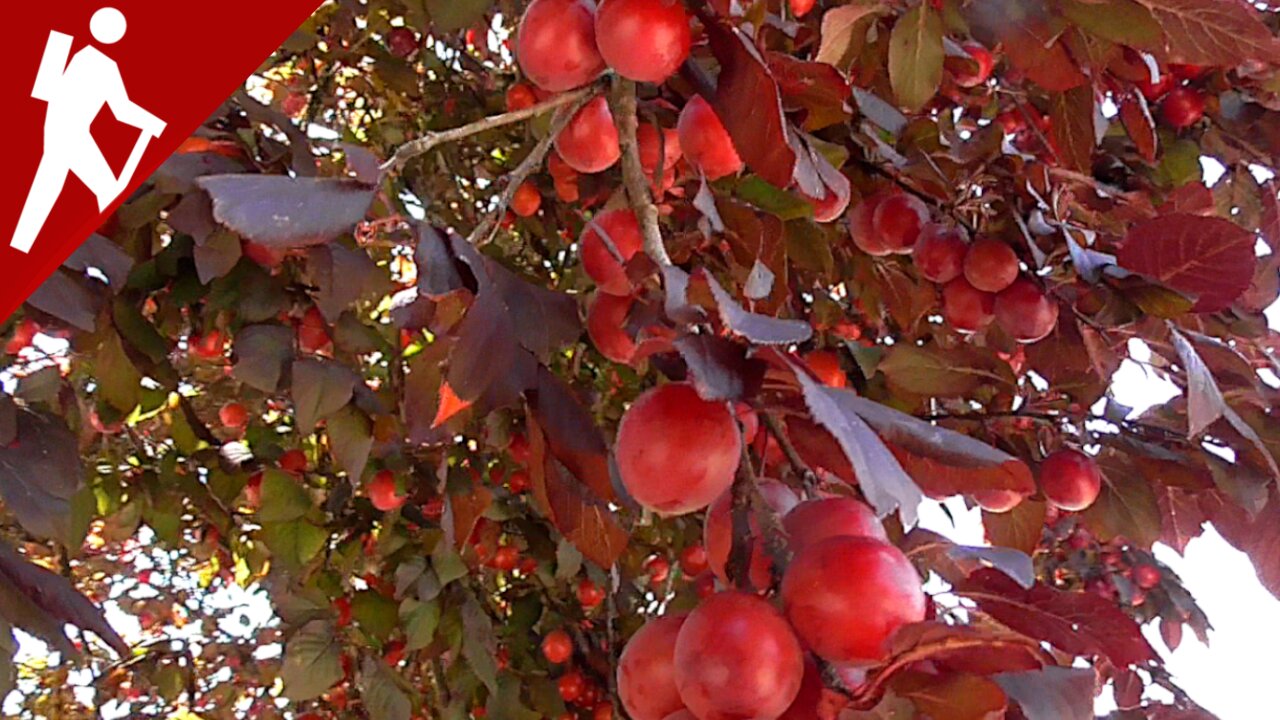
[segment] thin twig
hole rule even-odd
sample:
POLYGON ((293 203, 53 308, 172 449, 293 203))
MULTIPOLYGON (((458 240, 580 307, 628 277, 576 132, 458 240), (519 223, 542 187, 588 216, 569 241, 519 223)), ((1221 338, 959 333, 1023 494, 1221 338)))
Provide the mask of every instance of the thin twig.
POLYGON ((611 107, 618 128, 621 148, 624 184, 632 207, 643 232, 645 253, 661 268, 673 265, 662 238, 658 210, 653 201, 640 158, 637 137, 638 128, 636 86, 634 81, 615 75, 611 107))
POLYGON ((507 176, 507 183, 496 207, 492 209, 467 238, 471 244, 477 246, 485 245, 493 239, 498 227, 498 221, 510 205, 517 190, 533 172, 541 166, 553 146, 555 139, 582 106, 589 101, 590 95, 581 95, 577 102, 554 118, 546 135, 520 163, 507 176))
POLYGON ((811 491, 817 488, 818 479, 816 474, 801 457, 791 442, 777 418, 768 413, 761 413, 760 417, 766 428, 773 436, 792 468, 801 478, 806 489, 811 491))
POLYGON ((394 154, 380 168, 383 173, 391 172, 399 169, 409 160, 426 153, 439 145, 460 140, 489 130, 513 124, 539 116, 562 107, 578 103, 590 95, 594 90, 591 85, 574 91, 564 93, 531 107, 484 118, 460 127, 442 131, 430 132, 424 136, 405 143, 398 147, 394 154))

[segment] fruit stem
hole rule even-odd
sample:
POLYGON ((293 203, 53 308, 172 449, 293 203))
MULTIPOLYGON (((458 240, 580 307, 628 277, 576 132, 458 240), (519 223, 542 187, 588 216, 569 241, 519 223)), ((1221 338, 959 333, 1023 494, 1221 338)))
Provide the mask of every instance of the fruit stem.
MULTIPOLYGON (((592 85, 557 95, 543 102, 530 107, 484 118, 460 127, 436 132, 429 132, 424 136, 407 142, 399 146, 390 159, 383 163, 380 169, 383 175, 397 170, 410 160, 426 153, 439 145, 460 140, 493 129, 521 122, 568 105, 573 105, 586 99, 595 90, 592 85)), ((554 133, 550 133, 549 137, 554 137, 554 133)))
POLYGON ((644 252, 660 267, 668 267, 673 265, 665 247, 659 223, 659 214, 651 196, 639 154, 637 135, 638 126, 636 88, 636 82, 614 75, 611 107, 618 128, 622 154, 623 179, 632 210, 640 223, 644 239, 644 252))

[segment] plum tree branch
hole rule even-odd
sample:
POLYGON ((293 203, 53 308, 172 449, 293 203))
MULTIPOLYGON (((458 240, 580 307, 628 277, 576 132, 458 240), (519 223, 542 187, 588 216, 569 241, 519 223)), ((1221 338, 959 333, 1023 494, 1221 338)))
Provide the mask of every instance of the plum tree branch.
POLYGON ((611 107, 619 133, 622 156, 623 180, 631 206, 640 224, 644 240, 644 252, 660 267, 668 267, 673 265, 665 247, 660 228, 658 210, 652 199, 639 154, 637 135, 638 128, 636 86, 634 81, 616 75, 614 79, 611 107))
POLYGON ((594 91, 593 85, 557 95, 543 102, 530 107, 484 118, 460 127, 442 131, 429 132, 424 136, 407 142, 399 146, 390 159, 383 163, 380 169, 384 174, 398 170, 410 160, 426 153, 439 145, 460 140, 489 130, 518 123, 560 108, 580 103, 594 91))

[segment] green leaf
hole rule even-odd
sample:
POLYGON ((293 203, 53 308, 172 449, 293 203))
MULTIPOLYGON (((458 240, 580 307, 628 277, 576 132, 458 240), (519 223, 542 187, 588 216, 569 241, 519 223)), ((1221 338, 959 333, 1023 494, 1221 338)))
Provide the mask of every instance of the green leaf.
POLYGON ((800 218, 786 223, 784 227, 784 237, 786 244, 787 257, 796 267, 813 272, 830 273, 834 270, 834 260, 831 248, 830 235, 818 224, 800 218))
POLYGON ((992 383, 1004 384, 1009 380, 997 372, 994 367, 982 362, 984 358, 976 354, 966 357, 967 353, 923 347, 907 344, 896 344, 878 365, 892 386, 906 392, 933 397, 959 397, 971 393, 983 384, 992 383))
POLYGON ((521 698, 522 681, 518 678, 510 675, 504 675, 498 679, 498 690, 490 695, 486 708, 489 717, 500 718, 507 720, 539 720, 540 714, 531 710, 522 703, 521 698))
POLYGON ((268 469, 263 472, 261 488, 261 504, 256 518, 262 523, 276 523, 300 519, 313 508, 313 502, 307 491, 293 475, 277 469, 268 469))
POLYGON ((441 610, 438 600, 423 602, 409 598, 402 602, 399 609, 400 622, 403 626, 406 639, 405 649, 411 652, 426 647, 433 639, 440 620, 441 610))
POLYGON ((125 353, 120 337, 114 332, 108 332, 95 357, 94 372, 98 387, 97 393, 110 405, 123 413, 129 413, 138 405, 140 395, 142 375, 125 353))
POLYGON ((175 701, 185 691, 185 671, 174 664, 166 664, 157 670, 150 680, 155 687, 160 697, 171 703, 175 701))
POLYGON ((394 673, 376 657, 367 656, 362 660, 359 681, 360 690, 366 711, 370 720, 410 720, 412 709, 412 702, 398 682, 394 673))
POLYGON ((289 522, 262 524, 261 535, 263 542, 270 551, 274 562, 287 570, 294 571, 299 570, 319 554, 328 541, 329 536, 327 531, 304 520, 298 520, 289 522))
POLYGON ((433 26, 437 30, 445 32, 461 30, 471 27, 484 18, 485 14, 492 4, 492 0, 425 0, 426 8, 433 26))
POLYGON ((436 546, 432 554, 432 567, 441 585, 444 586, 467 575, 469 571, 461 557, 454 549, 451 544, 442 540, 436 546))
POLYGON ((802 218, 810 218, 814 215, 812 204, 794 194, 773 185, 759 177, 752 175, 739 182, 735 190, 738 197, 754 206, 783 220, 790 220, 802 218))
POLYGON ((340 656, 339 639, 331 624, 325 621, 315 620, 306 624, 291 637, 286 644, 280 676, 283 683, 283 691, 285 696, 296 702, 310 699, 318 696, 343 678, 340 656))
POLYGON ((833 65, 842 70, 846 70, 861 51, 866 39, 867 31, 873 19, 884 12, 885 8, 880 0, 857 0, 851 3, 830 9, 823 15, 821 29, 821 39, 816 61, 833 65))
POLYGON ((398 608, 395 602, 378 591, 370 589, 357 592, 352 599, 351 608, 352 617, 360 628, 369 635, 381 641, 385 642, 395 630, 398 624, 398 608))
POLYGON ((928 2, 923 2, 902 16, 895 25, 890 36, 889 53, 889 71, 890 81, 899 105, 913 111, 919 110, 934 97, 940 85, 943 72, 944 53, 942 37, 943 31, 941 18, 928 2))
POLYGON ((319 421, 341 409, 351 400, 357 378, 350 369, 336 363, 309 358, 294 361, 293 368, 293 396, 295 407, 295 423, 300 432, 309 433, 319 421))
POLYGON ((337 463, 351 479, 359 479, 363 473, 373 444, 372 423, 364 413, 348 405, 336 413, 326 424, 332 452, 337 463))

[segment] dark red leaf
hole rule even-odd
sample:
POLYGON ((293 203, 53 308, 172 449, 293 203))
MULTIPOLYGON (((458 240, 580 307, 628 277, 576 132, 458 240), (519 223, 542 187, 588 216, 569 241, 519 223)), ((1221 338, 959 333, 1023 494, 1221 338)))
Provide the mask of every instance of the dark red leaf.
POLYGON ((1059 591, 1040 584, 1028 590, 1020 587, 1006 575, 993 569, 982 569, 972 574, 969 579, 956 588, 957 593, 976 602, 980 610, 1012 629, 1036 639, 1048 642, 1069 653, 1085 656, 1102 655, 1118 666, 1140 665, 1156 659, 1154 651, 1143 636, 1137 623, 1112 602, 1092 593, 1059 591))
POLYGON ((965 10, 976 33, 1002 42, 1006 53, 1013 65, 1035 83, 1052 92, 1061 92, 1086 84, 1087 79, 1070 55, 1061 39, 1065 23, 1050 14, 1043 0, 987 0, 979 3, 970 3, 965 10))
POLYGON ((891 656, 898 657, 909 654, 913 657, 922 656, 939 665, 953 671, 985 675, 1041 668, 1051 658, 1031 640, 989 624, 983 627, 950 625, 937 622, 922 622, 904 626, 896 631, 891 639, 891 656))
POLYGON ((495 289, 501 296, 507 308, 517 339, 523 347, 544 362, 548 362, 553 352, 559 348, 577 340, 583 330, 577 302, 572 296, 530 283, 493 260, 488 260, 486 267, 495 289))
POLYGON ((1139 224, 1131 228, 1118 254, 1118 263, 1124 268, 1153 278, 1173 289, 1196 298, 1195 312, 1214 312, 1227 308, 1248 289, 1253 277, 1256 263, 1254 235, 1222 218, 1175 214, 1162 216, 1139 224))
POLYGON ((1094 716, 1093 702, 1095 687, 1095 672, 1091 669, 1056 667, 1047 667, 1043 669, 998 675, 993 678, 1020 707, 1027 720, 1092 720, 1094 716))
POLYGON ((505 304, 496 292, 485 290, 478 295, 457 329, 457 341, 450 356, 448 382, 460 399, 473 402, 503 376, 509 373, 519 350, 512 318, 505 304))
POLYGON ((600 498, 612 502, 616 497, 609 470, 608 450, 600 430, 594 423, 591 416, 563 381, 544 367, 538 367, 536 385, 527 394, 532 413, 545 434, 551 453, 600 498))
POLYGON ((12 593, 6 602, 0 602, 0 615, 15 614, 22 628, 21 618, 30 617, 33 610, 43 616, 36 628, 27 628, 53 643, 62 651, 76 654, 61 632, 61 625, 69 624, 96 634, 123 658, 130 657, 130 647, 107 622, 100 609, 78 591, 68 579, 29 562, 7 544, 0 542, 0 585, 4 586, 0 596, 12 593), (34 607, 18 608, 10 604, 23 599, 34 607))
POLYGON ((277 249, 323 244, 351 230, 365 217, 377 189, 353 180, 325 178, 295 178, 273 175, 234 175, 202 176, 196 183, 212 197, 214 217, 217 221, 250 240, 277 249))
POLYGON ((731 137, 741 157, 754 172, 777 187, 785 187, 791 183, 796 157, 788 142, 788 134, 778 86, 752 40, 740 31, 721 22, 706 23, 706 30, 712 50, 721 66, 715 97, 711 101, 731 137))
POLYGON ((60 418, 20 411, 16 415, 16 440, 0 448, 0 499, 26 531, 38 537, 56 539, 64 543, 79 542, 71 537, 71 498, 81 489, 84 474, 75 437, 60 418))
POLYGON ((1280 494, 1273 488, 1267 503, 1257 515, 1252 517, 1243 509, 1213 493, 1205 494, 1202 506, 1215 529, 1230 543, 1248 556, 1254 567, 1260 582, 1276 597, 1280 599, 1280 494))
POLYGON ((414 258, 418 274, 417 286, 419 295, 431 298, 438 298, 467 287, 456 265, 445 232, 424 223, 417 223, 414 228, 417 239, 414 258))
POLYGON ((1148 7, 1165 32, 1170 60, 1188 64, 1233 66, 1248 60, 1260 60, 1274 63, 1280 61, 1280 45, 1254 9, 1241 0, 1138 0, 1148 7))
POLYGON ((1155 130, 1155 124, 1146 100, 1139 92, 1131 90, 1119 94, 1119 113, 1122 123, 1141 157, 1149 162, 1155 162, 1158 148, 1158 137, 1155 130))
POLYGON ((849 120, 852 113, 849 106, 850 90, 848 83, 835 67, 826 63, 802 61, 781 53, 769 52, 767 56, 769 67, 781 92, 784 105, 789 109, 802 109, 807 111, 804 122, 805 130, 813 131, 849 120))
POLYGON ((1050 138, 1055 151, 1064 165, 1079 172, 1090 172, 1092 165, 1092 156, 1096 143, 1094 119, 1095 110, 1093 89, 1086 85, 1053 95, 1050 100, 1049 113, 1051 124, 1050 138))
POLYGON ((982 515, 986 538, 993 545, 1016 549, 1029 554, 1034 552, 1042 537, 1046 513, 1046 503, 1039 501, 1025 500, 1006 513, 992 513, 984 511, 982 515))
POLYGON ((804 321, 771 317, 747 311, 730 296, 710 273, 703 273, 716 301, 721 319, 729 330, 757 344, 770 345, 781 345, 805 342, 812 336, 812 327, 804 321))
POLYGON ((686 335, 676 340, 674 344, 687 365, 699 395, 708 400, 738 400, 757 391, 764 376, 764 365, 760 361, 747 358, 745 347, 723 338, 703 334, 699 335, 686 335))

